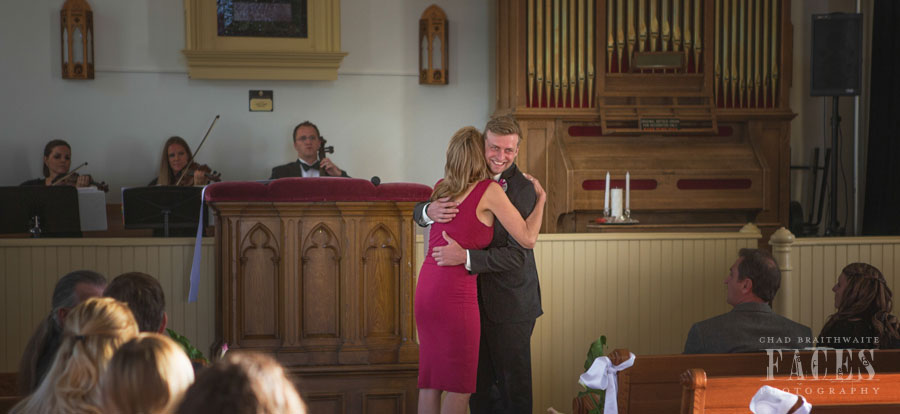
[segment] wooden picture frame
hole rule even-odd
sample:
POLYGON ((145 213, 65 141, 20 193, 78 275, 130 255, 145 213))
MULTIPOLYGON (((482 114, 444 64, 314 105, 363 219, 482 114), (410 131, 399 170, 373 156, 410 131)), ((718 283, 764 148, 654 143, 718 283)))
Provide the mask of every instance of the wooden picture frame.
POLYGON ((182 52, 187 60, 189 77, 195 79, 303 80, 336 80, 338 67, 346 53, 340 50, 340 0, 307 0, 307 38, 247 37, 217 36, 217 2, 213 0, 185 0, 185 48, 182 52))

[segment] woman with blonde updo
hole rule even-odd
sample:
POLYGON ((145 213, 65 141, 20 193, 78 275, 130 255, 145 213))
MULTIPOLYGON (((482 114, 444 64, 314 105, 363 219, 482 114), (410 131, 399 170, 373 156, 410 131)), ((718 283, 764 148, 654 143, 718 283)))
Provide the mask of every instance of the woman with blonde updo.
POLYGON ((882 273, 874 266, 864 263, 851 263, 843 269, 833 289, 836 312, 829 317, 819 336, 823 346, 838 348, 860 348, 864 349, 877 348, 881 349, 900 348, 900 322, 896 316, 892 314, 892 294, 882 273), (855 340, 843 341, 844 338, 855 338, 855 340))
POLYGON ((49 372, 35 392, 27 397, 13 408, 9 413, 102 413, 99 381, 115 351, 121 344, 137 336, 138 326, 127 304, 108 298, 91 298, 72 309, 67 316, 63 330, 63 339, 49 372))
POLYGON ((194 380, 193 368, 187 355, 181 347, 168 337, 155 333, 140 333, 138 337, 123 344, 115 353, 104 376, 100 379, 105 411, 109 413, 130 413, 157 414, 174 412, 184 393, 194 380))

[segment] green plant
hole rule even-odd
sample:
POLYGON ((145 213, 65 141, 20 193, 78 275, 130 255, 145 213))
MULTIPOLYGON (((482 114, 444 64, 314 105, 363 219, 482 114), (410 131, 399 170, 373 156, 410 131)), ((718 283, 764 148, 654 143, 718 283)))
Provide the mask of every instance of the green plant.
POLYGON ((166 329, 168 335, 182 347, 192 362, 198 362, 204 365, 208 365, 209 361, 200 350, 193 346, 188 339, 184 336, 169 328, 166 329))
MULTIPOLYGON (((588 388, 586 386, 584 391, 578 393, 577 398, 581 400, 588 414, 602 414, 605 398, 605 391, 603 390, 588 388)), ((584 366, 585 372, 589 369, 596 358, 604 356, 606 352, 606 337, 602 336, 591 344, 587 352, 587 357, 584 366)))

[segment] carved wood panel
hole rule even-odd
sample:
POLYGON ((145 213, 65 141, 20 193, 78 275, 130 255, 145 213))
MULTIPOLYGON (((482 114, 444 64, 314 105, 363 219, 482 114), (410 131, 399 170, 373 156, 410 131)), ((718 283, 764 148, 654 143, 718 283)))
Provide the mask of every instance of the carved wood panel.
POLYGON ((247 341, 257 344, 277 345, 282 337, 281 311, 280 264, 278 241, 266 225, 256 222, 244 235, 240 244, 239 269, 236 283, 238 330, 242 346, 247 341))
POLYGON ((378 225, 369 234, 365 241, 362 259, 363 279, 363 290, 365 322, 363 333, 366 338, 383 337, 398 339, 399 331, 399 311, 400 251, 398 240, 384 225, 378 225))
POLYGON ((301 274, 300 295, 302 302, 301 327, 301 335, 302 339, 319 338, 336 338, 341 335, 340 328, 341 249, 338 239, 330 227, 323 223, 319 223, 307 234, 303 244, 301 274))

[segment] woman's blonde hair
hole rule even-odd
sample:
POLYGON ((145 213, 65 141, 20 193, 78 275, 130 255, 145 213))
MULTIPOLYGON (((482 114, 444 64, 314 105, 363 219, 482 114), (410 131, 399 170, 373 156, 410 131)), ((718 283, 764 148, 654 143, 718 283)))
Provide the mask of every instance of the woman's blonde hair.
POLYGON ((63 330, 63 339, 49 372, 35 392, 12 409, 10 413, 102 413, 99 382, 114 352, 120 345, 138 334, 138 326, 127 305, 111 298, 91 298, 72 309, 67 315, 63 330))
POLYGON ((188 390, 176 412, 186 414, 306 414, 306 408, 299 394, 280 364, 268 355, 250 352, 229 352, 224 358, 199 372, 195 382, 188 390))
POLYGON ((435 187, 430 199, 432 201, 444 197, 454 198, 466 192, 470 185, 491 177, 485 157, 484 142, 482 135, 476 128, 468 126, 460 129, 452 137, 447 151, 444 178, 435 187))
POLYGON ((874 266, 864 263, 851 263, 843 268, 841 273, 846 277, 847 285, 842 294, 838 311, 830 316, 822 330, 826 331, 834 324, 841 320, 860 319, 870 324, 879 338, 876 348, 883 346, 887 347, 900 339, 900 322, 897 317, 892 314, 892 294, 882 273, 874 266))
POLYGON ((174 182, 177 178, 171 168, 168 159, 168 148, 173 144, 181 145, 185 150, 189 160, 192 160, 192 153, 190 147, 184 139, 178 136, 171 136, 165 143, 163 147, 158 171, 157 184, 160 185, 175 185, 174 182))
POLYGON ((149 414, 174 412, 184 393, 194 380, 194 372, 190 361, 183 349, 168 337, 155 333, 140 333, 138 337, 125 343, 115 352, 101 381, 101 387, 105 411, 111 413, 140 413, 149 414))

